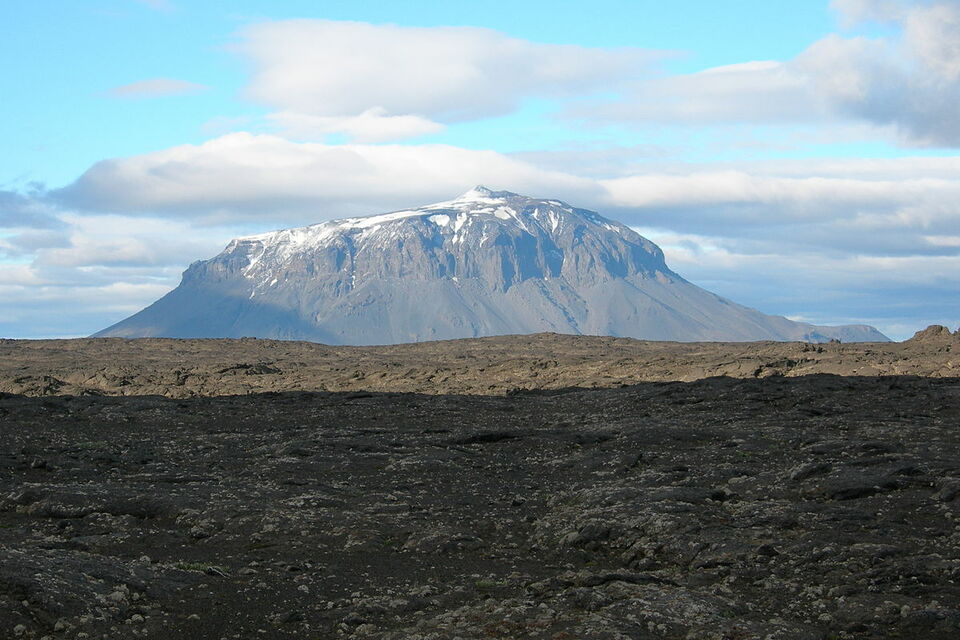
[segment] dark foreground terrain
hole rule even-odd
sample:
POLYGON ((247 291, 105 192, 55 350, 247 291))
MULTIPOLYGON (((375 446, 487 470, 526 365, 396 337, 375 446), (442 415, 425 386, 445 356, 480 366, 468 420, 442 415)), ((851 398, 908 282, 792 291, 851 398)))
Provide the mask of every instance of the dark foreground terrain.
POLYGON ((33 397, 0 394, 0 638, 373 638, 728 639, 960 638, 960 378, 807 376, 756 379, 713 378, 690 382, 649 382, 617 389, 534 391, 495 396, 343 392, 283 392, 224 397, 33 397))

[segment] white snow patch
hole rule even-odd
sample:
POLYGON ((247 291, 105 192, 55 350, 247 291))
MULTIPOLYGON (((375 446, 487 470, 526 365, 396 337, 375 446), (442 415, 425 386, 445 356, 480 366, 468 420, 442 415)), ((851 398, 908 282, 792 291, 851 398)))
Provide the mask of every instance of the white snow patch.
POLYGON ((260 262, 266 251, 266 244, 262 243, 259 248, 259 252, 250 258, 247 266, 243 270, 244 277, 252 278, 252 272, 255 266, 260 262))
MULTIPOLYGON (((514 196, 494 197, 494 192, 483 187, 477 187, 452 200, 409 210, 403 210, 370 216, 341 219, 298 228, 269 232, 240 238, 230 243, 225 252, 245 254, 249 263, 242 270, 246 277, 259 283, 259 287, 274 286, 275 282, 266 284, 280 266, 296 256, 332 246, 345 236, 353 236, 357 251, 372 250, 390 247, 402 229, 402 225, 393 223, 412 218, 419 218, 444 229, 444 234, 451 243, 461 244, 467 241, 472 221, 481 221, 485 215, 501 221, 511 221, 526 232, 530 232, 528 217, 552 233, 561 229, 567 214, 577 215, 573 209, 556 200, 538 201, 537 206, 529 215, 521 215, 521 210, 508 205, 514 196)), ((619 234, 625 233, 625 227, 609 223, 598 216, 582 214, 589 220, 619 234)), ((484 233, 479 245, 484 246, 489 239, 486 232, 487 224, 483 224, 484 233)))
POLYGON ((488 188, 481 186, 477 186, 460 195, 455 201, 468 202, 482 202, 501 201, 503 198, 496 198, 492 196, 493 192, 488 188))
POLYGON ((265 233, 241 238, 230 246, 234 246, 244 243, 260 243, 260 250, 258 254, 251 257, 248 264, 243 271, 247 277, 252 277, 252 273, 259 264, 266 258, 271 258, 270 262, 285 261, 297 253, 322 246, 327 240, 336 236, 339 225, 331 222, 326 222, 311 226, 265 233))
POLYGON ((560 224, 560 218, 555 211, 551 210, 548 218, 550 222, 551 226, 551 232, 556 232, 556 231, 560 224))
POLYGON ((466 192, 455 199, 432 204, 420 208, 423 209, 458 209, 463 208, 463 205, 476 204, 498 204, 504 202, 504 198, 493 197, 491 191, 483 187, 477 187, 466 192))
POLYGON ((344 219, 330 223, 321 223, 330 225, 335 229, 365 229, 385 223, 410 217, 422 215, 422 210, 405 210, 370 216, 344 219))

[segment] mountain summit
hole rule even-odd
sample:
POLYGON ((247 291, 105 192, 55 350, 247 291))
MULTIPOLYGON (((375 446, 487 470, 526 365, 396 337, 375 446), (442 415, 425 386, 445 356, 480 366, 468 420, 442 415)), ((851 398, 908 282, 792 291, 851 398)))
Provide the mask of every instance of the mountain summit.
POLYGON ((545 331, 684 341, 806 340, 887 341, 877 330, 865 325, 826 327, 795 322, 735 304, 691 284, 668 268, 660 248, 624 225, 553 199, 542 200, 479 186, 450 201, 373 216, 344 219, 235 239, 215 258, 191 264, 178 287, 152 305, 95 335, 127 337, 255 337, 310 340, 333 344, 382 344, 545 331))

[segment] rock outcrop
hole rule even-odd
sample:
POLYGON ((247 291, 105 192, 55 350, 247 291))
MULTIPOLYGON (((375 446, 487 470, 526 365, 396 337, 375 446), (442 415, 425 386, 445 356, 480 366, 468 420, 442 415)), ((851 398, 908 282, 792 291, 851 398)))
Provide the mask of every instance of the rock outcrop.
POLYGON ((925 329, 916 332, 914 336, 910 339, 910 342, 931 343, 960 343, 960 329, 953 333, 946 327, 942 325, 930 325, 925 329))

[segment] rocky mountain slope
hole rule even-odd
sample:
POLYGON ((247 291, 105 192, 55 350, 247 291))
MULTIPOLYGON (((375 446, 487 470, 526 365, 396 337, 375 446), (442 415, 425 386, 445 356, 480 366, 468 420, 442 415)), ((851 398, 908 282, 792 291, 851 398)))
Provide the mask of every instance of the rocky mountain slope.
POLYGON ((388 344, 483 336, 543 332, 619 336, 658 340, 728 340, 883 341, 887 338, 868 325, 825 327, 795 322, 738 305, 691 284, 667 267, 661 249, 624 225, 556 200, 544 200, 478 187, 451 201, 369 217, 345 219, 236 239, 219 256, 190 265, 178 287, 147 308, 95 335, 107 337, 254 337, 309 340, 332 344, 388 344))

